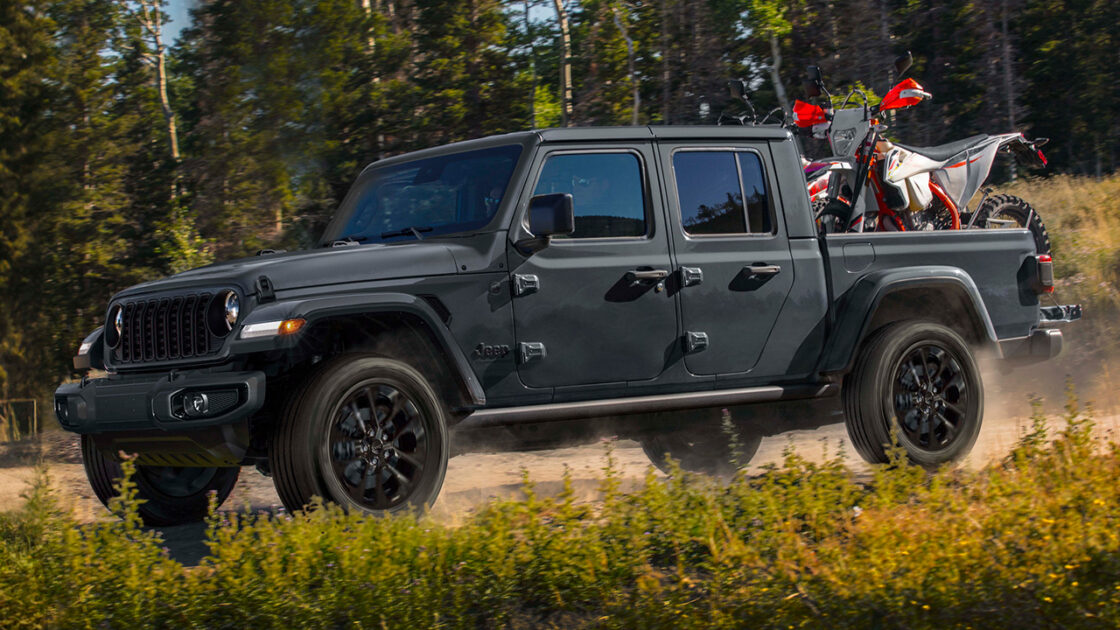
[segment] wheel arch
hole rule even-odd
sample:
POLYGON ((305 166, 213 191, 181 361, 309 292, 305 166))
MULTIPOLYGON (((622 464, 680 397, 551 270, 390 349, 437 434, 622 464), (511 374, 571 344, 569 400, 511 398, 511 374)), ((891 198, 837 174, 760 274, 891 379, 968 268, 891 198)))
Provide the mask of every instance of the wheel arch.
POLYGON ((485 393, 467 358, 456 342, 448 326, 450 315, 436 297, 394 293, 352 294, 273 303, 257 307, 245 323, 301 318, 307 321, 299 332, 291 336, 237 341, 234 352, 241 354, 279 350, 301 350, 307 353, 327 356, 357 349, 380 352, 403 359, 423 357, 432 358, 428 365, 415 365, 419 369, 435 369, 443 382, 435 383, 452 407, 480 407, 486 404, 485 393))
POLYGON ((894 322, 919 319, 940 323, 954 330, 975 347, 999 349, 995 330, 976 284, 965 271, 953 267, 923 267, 897 269, 868 275, 857 282, 839 303, 834 327, 826 346, 820 371, 826 373, 847 373, 852 369, 859 349, 874 332, 894 322))

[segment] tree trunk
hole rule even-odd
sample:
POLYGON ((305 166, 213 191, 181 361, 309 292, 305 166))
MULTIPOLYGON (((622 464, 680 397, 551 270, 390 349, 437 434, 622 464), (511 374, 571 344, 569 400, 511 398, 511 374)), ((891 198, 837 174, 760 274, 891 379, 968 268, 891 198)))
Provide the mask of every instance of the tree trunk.
POLYGON ((661 0, 660 4, 661 22, 661 33, 662 89, 662 124, 667 125, 671 123, 671 87, 670 82, 671 74, 670 69, 669 20, 667 0, 661 0))
POLYGON ((530 19, 530 8, 531 0, 525 0, 524 4, 526 36, 528 41, 529 49, 530 93, 530 98, 529 102, 530 108, 529 126, 532 130, 537 127, 536 120, 535 104, 536 96, 536 85, 535 50, 532 27, 530 19))
POLYGON ((572 92, 571 65, 571 42, 570 27, 567 13, 562 4, 562 0, 554 0, 554 5, 556 10, 562 38, 560 87, 561 91, 561 126, 568 127, 571 120, 573 103, 572 92))
POLYGON ((622 35, 626 44, 627 52, 628 72, 632 87, 632 112, 631 125, 637 126, 639 123, 640 101, 640 93, 637 75, 635 67, 635 51, 633 39, 631 38, 627 29, 619 16, 619 12, 616 6, 611 7, 614 22, 622 35))
MULTIPOLYGON (((1002 50, 1003 80, 1007 110, 1008 132, 1014 131, 1016 126, 1015 103, 1012 58, 1008 22, 1008 0, 1002 0, 1001 7, 1001 28, 1002 50)), ((1016 168, 1013 160, 1008 160, 1009 166, 1009 179, 1014 182, 1016 178, 1016 168)))
MULTIPOLYGON (((174 163, 174 174, 172 188, 172 198, 178 198, 180 154, 177 133, 176 117, 170 105, 167 87, 166 52, 162 39, 162 0, 138 0, 140 14, 137 16, 142 26, 151 39, 154 53, 145 53, 145 57, 155 68, 155 81, 166 126, 171 156, 174 163)), ((127 0, 121 0, 122 9, 129 10, 127 0)))
POLYGON ((786 90, 780 76, 781 55, 779 42, 776 35, 771 34, 769 40, 771 51, 771 63, 766 67, 770 72, 776 95, 780 105, 787 116, 790 112, 788 99, 786 90))
POLYGON ((167 89, 167 83, 165 63, 165 52, 161 44, 157 50, 158 61, 157 70, 159 90, 162 111, 166 121, 172 158, 177 164, 180 160, 180 154, 177 135, 176 118, 174 113, 170 105, 167 89))

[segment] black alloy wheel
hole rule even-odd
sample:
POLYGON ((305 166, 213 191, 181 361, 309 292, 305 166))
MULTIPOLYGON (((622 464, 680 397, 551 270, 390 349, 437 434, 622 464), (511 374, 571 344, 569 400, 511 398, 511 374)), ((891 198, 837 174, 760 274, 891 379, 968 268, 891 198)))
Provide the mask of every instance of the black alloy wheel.
POLYGON ((404 391, 377 379, 371 379, 357 384, 335 410, 328 437, 321 445, 330 452, 320 453, 321 461, 330 460, 334 479, 355 503, 368 510, 388 510, 405 501, 418 486, 425 469, 439 466, 419 409, 404 391))
POLYGON ((888 325, 872 334, 860 347, 853 369, 844 379, 842 396, 848 433, 858 453, 869 463, 884 463, 889 460, 888 450, 895 438, 913 463, 930 468, 961 459, 971 450, 979 433, 983 414, 983 392, 979 368, 968 344, 957 332, 941 324, 922 321, 906 321, 888 325))
POLYGON ((892 402, 903 438, 914 448, 932 452, 946 450, 960 434, 958 426, 967 421, 970 391, 959 358, 954 355, 952 350, 939 344, 917 343, 899 361, 895 374, 892 402))
POLYGON ((427 378, 405 362, 370 354, 349 354, 324 362, 290 398, 274 431, 269 448, 270 465, 277 492, 285 506, 292 511, 304 508, 317 496, 351 511, 380 514, 430 505, 438 495, 445 476, 450 447, 446 409, 427 378))

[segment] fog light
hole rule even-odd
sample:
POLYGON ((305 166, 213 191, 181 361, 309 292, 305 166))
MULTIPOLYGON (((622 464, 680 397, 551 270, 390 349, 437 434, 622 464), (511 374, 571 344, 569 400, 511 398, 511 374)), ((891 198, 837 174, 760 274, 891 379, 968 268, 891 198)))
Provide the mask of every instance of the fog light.
POLYGON ((69 411, 66 399, 60 397, 55 399, 55 413, 60 423, 64 425, 68 423, 68 413, 69 411))
POLYGON ((193 418, 203 417, 209 413, 209 398, 205 393, 195 392, 186 395, 184 401, 184 412, 186 416, 193 418))

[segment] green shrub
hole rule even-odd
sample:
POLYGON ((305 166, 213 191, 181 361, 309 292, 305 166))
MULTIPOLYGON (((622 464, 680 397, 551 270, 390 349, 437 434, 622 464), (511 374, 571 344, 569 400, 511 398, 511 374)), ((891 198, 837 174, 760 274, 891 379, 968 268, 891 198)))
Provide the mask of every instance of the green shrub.
POLYGON ((1006 460, 980 471, 946 470, 932 474, 896 461, 876 468, 870 477, 856 478, 838 453, 819 465, 788 452, 782 465, 725 484, 679 472, 662 479, 651 472, 639 492, 622 494, 610 450, 599 502, 576 503, 570 484, 556 497, 538 497, 527 478, 523 500, 492 502, 453 528, 424 515, 360 519, 328 506, 296 515, 213 514, 208 525, 209 556, 198 567, 184 567, 169 557, 158 535, 139 527, 134 486, 125 480, 116 522, 81 525, 57 507, 44 474, 27 492, 25 507, 0 519, 0 624, 5 627, 222 628, 362 627, 849 628, 1118 627, 1120 617, 1120 446, 1093 437, 1091 420, 1071 395, 1063 428, 1051 436, 1041 415, 1006 460))

